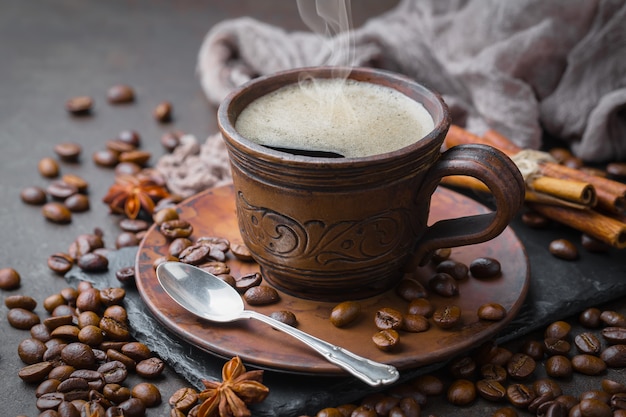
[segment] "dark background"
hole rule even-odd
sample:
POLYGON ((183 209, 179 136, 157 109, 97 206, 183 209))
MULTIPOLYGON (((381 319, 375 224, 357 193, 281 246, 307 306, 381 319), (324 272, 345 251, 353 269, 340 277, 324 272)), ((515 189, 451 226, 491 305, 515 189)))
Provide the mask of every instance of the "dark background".
MULTIPOLYGON (((53 274, 46 266, 46 257, 55 252, 64 252, 76 236, 99 227, 104 231, 106 246, 113 249, 119 217, 111 216, 101 200, 113 180, 113 170, 97 167, 91 160, 91 153, 105 148, 105 142, 127 128, 136 130, 142 135, 142 149, 153 152, 152 163, 163 153, 159 140, 164 131, 176 129, 196 135, 200 141, 216 131, 215 110, 205 99, 195 73, 197 52, 206 33, 214 24, 225 19, 248 15, 290 30, 304 29, 294 1, 276 0, 163 1, 3 0, 0 5, 0 268, 13 267, 23 276, 21 288, 12 292, 0 291, 1 299, 10 294, 31 294, 39 303, 36 311, 44 318, 43 299, 68 285, 63 279, 53 274), (49 182, 37 173, 37 163, 42 157, 53 156, 53 145, 65 141, 77 142, 83 146, 82 158, 76 164, 61 163, 61 173, 77 173, 90 183, 91 211, 74 215, 71 225, 57 225, 46 221, 40 213, 40 208, 23 204, 18 196, 22 188, 32 185, 46 186, 49 182), (106 89, 119 82, 134 86, 138 99, 132 105, 112 106, 106 102, 106 89), (80 118, 69 116, 63 107, 66 99, 79 95, 90 95, 96 100, 92 116, 80 118), (157 124, 152 116, 152 109, 163 100, 172 101, 174 108, 174 121, 166 125, 157 124)), ((11 327, 6 320, 6 307, 2 306, 0 325, 0 374, 3 379, 0 390, 3 415, 36 415, 34 388, 23 383, 16 375, 22 364, 17 355, 17 344, 29 334, 11 327)), ((546 268, 564 274, 576 271, 616 274, 624 265, 623 252, 561 267, 557 259, 535 264, 531 256, 531 271, 546 268)), ((358 0, 353 3, 354 21, 357 25, 394 5, 396 1, 358 0)), ((148 415, 167 415, 169 395, 187 383, 167 369, 164 380, 158 381, 165 403, 156 410, 150 410, 148 415)), ((579 392, 588 387, 598 388, 600 379, 578 377, 566 383, 572 392, 579 392)), ((425 411, 439 415, 455 415, 459 411, 436 399, 425 411)), ((462 414, 481 416, 498 407, 479 400, 462 414)), ((543 235, 536 240, 527 239, 528 231, 524 231, 524 241, 534 253, 542 251, 551 235, 543 235)), ((606 307, 626 312, 623 302, 618 300, 606 307)), ((612 377, 625 381, 624 373, 612 371, 612 377)), ((569 232, 558 228, 552 232, 556 236, 569 232)))

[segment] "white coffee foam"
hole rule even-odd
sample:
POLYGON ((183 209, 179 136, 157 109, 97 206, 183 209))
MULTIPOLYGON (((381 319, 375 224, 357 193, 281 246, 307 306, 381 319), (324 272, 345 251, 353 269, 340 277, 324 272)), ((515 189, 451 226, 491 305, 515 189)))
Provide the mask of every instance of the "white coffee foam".
POLYGON ((236 122, 236 129, 241 135, 258 144, 274 147, 336 152, 346 157, 361 157, 384 153, 399 149, 415 142, 427 135, 434 127, 433 119, 422 104, 391 88, 370 83, 352 80, 328 79, 317 79, 283 87, 254 101, 243 110, 236 122))

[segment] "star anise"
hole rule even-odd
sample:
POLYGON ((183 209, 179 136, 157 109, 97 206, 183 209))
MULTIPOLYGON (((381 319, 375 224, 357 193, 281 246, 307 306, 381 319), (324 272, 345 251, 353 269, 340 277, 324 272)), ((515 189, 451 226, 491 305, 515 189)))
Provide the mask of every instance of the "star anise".
POLYGON ((168 197, 169 193, 166 188, 147 176, 137 176, 122 174, 115 177, 115 183, 111 186, 103 200, 110 208, 114 213, 125 214, 128 218, 133 219, 137 218, 142 209, 148 214, 152 216, 155 205, 160 199, 168 197))
POLYGON ((262 402, 269 393, 269 389, 262 384, 263 370, 247 371, 240 358, 236 356, 224 365, 222 372, 222 382, 202 380, 206 388, 199 395, 202 402, 198 410, 197 417, 250 417, 251 413, 247 406, 249 404, 262 402))

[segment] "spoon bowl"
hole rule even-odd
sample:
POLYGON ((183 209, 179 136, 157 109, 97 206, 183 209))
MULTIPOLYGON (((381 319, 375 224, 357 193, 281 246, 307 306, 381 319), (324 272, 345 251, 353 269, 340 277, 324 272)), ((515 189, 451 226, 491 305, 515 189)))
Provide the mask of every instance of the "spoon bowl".
POLYGON ((179 262, 166 262, 159 265, 156 270, 157 279, 167 294, 176 302, 188 311, 204 319, 215 322, 230 322, 242 319, 255 319, 265 323, 296 338, 319 353, 332 363, 339 366, 364 382, 372 386, 386 385, 398 381, 399 373, 395 367, 364 358, 342 348, 308 334, 298 329, 254 311, 245 309, 242 298, 236 290, 213 274, 191 265, 179 262))

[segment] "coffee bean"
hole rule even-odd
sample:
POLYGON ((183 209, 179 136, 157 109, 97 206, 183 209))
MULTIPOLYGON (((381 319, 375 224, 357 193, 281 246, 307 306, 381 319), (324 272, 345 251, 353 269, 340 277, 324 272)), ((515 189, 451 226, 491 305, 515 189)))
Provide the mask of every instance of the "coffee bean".
POLYGON ((82 343, 84 343, 93 347, 101 344, 104 339, 103 331, 99 327, 92 325, 88 325, 83 327, 82 327, 77 335, 77 339, 82 343))
POLYGON ((125 267, 118 269, 115 273, 115 275, 118 281, 123 284, 130 285, 134 285, 135 281, 135 268, 131 266, 132 267, 125 267))
POLYGON ((600 319, 605 325, 613 327, 619 327, 626 328, 626 316, 616 311, 606 310, 608 311, 602 311, 601 316, 600 314, 600 319))
POLYGON ((600 358, 605 362, 607 366, 614 368, 621 368, 626 367, 626 344, 617 344, 608 347, 600 354, 600 358))
POLYGON ((447 259, 451 256, 451 249, 449 248, 441 248, 434 251, 431 257, 431 261, 436 264, 437 264, 447 259))
POLYGON ((261 285, 250 288, 244 293, 243 297, 246 302, 250 305, 258 306, 259 305, 266 305, 275 303, 279 301, 280 297, 278 293, 274 288, 265 285, 261 285))
POLYGON ((588 308, 583 311, 579 316, 579 321, 582 326, 589 328, 597 328, 601 326, 602 322, 600 317, 602 312, 597 308, 591 307, 593 308, 588 308))
POLYGON ((624 383, 605 378, 605 379, 602 380, 601 385, 602 389, 606 392, 610 394, 622 393, 626 393, 626 384, 624 383))
POLYGON ((122 288, 116 287, 109 287, 100 289, 100 299, 104 306, 108 306, 117 305, 121 304, 126 295, 126 291, 122 288))
POLYGON ((181 388, 174 392, 168 401, 169 405, 174 409, 182 411, 183 413, 187 413, 198 401, 198 395, 197 391, 192 388, 188 388, 184 387, 186 388, 181 388))
POLYGON ((106 384, 115 383, 119 384, 123 382, 127 378, 128 372, 126 366, 122 362, 115 360, 107 362, 98 367, 97 371, 102 375, 106 384))
POLYGON ((235 289, 240 293, 245 293, 248 289, 259 285, 262 281, 262 277, 260 273, 257 272, 253 273, 247 274, 240 277, 235 277, 235 289))
POLYGON ((34 364, 25 366, 18 371, 18 375, 24 382, 31 383, 39 383, 45 379, 53 368, 53 363, 45 361, 34 364))
POLYGON ((524 224, 529 227, 536 229, 541 229, 545 228, 550 224, 550 220, 544 216, 539 213, 533 211, 529 211, 522 214, 521 219, 524 224))
POLYGON ((10 309, 17 308, 21 308, 27 310, 32 311, 36 308, 37 304, 36 300, 29 296, 23 295, 10 295, 5 298, 4 303, 6 307, 10 309))
POLYGON ((544 358, 545 351, 544 346, 541 342, 534 340, 526 340, 519 351, 526 354, 533 358, 534 360, 538 361, 544 358))
POLYGON ((58 177, 60 170, 58 163, 53 158, 47 157, 43 157, 38 163, 38 168, 39 172, 43 177, 50 178, 54 178, 58 177))
POLYGON ((93 105, 93 99, 88 96, 78 96, 70 98, 66 101, 65 106, 66 110, 70 113, 74 115, 86 115, 90 113, 92 109, 93 105))
POLYGON ((571 330, 571 325, 564 321, 556 321, 547 326, 544 332, 544 337, 547 338, 565 339, 568 337, 571 330))
POLYGON ((91 369, 78 369, 70 374, 70 377, 79 378, 86 380, 90 389, 96 391, 101 391, 105 385, 103 376, 95 370, 91 369))
POLYGON ((606 165, 605 169, 607 173, 613 177, 615 177, 620 180, 626 178, 626 163, 622 162, 611 162, 606 165))
POLYGON ((172 111, 173 113, 172 104, 168 101, 163 101, 156 106, 153 112, 154 117, 158 122, 163 123, 167 123, 171 121, 172 117, 172 111))
POLYGON ((108 270, 108 259, 104 256, 100 255, 96 253, 91 252, 83 255, 78 258, 77 263, 80 269, 86 272, 99 272, 108 270))
POLYGON ((134 176, 138 174, 142 169, 142 167, 133 162, 119 162, 115 167, 114 172, 116 176, 127 175, 134 176))
POLYGON ((175 257, 179 257, 183 250, 192 245, 194 243, 190 239, 186 238, 176 238, 169 244, 168 249, 169 254, 175 257))
POLYGON ((453 377, 459 379, 473 379, 474 375, 476 371, 476 363, 471 357, 467 356, 462 356, 452 360, 448 366, 448 370, 453 377))
POLYGON ((332 310, 330 316, 330 320, 333 325, 337 327, 344 327, 354 322, 360 316, 361 308, 361 304, 357 301, 346 301, 336 305, 332 310))
MULTIPOLYGON (((230 268, 225 262, 215 261, 209 261, 198 266, 202 269, 210 273, 219 277, 230 273, 230 268)), ((233 282, 234 284, 234 277, 233 282)))
POLYGON ((73 162, 77 161, 82 150, 81 145, 71 142, 63 142, 55 145, 53 149, 54 151, 61 160, 69 162, 73 162))
POLYGON ((76 194, 69 196, 64 202, 65 206, 72 212, 77 213, 88 211, 90 208, 90 202, 88 196, 81 194, 76 194))
POLYGON ((162 400, 161 394, 158 388, 154 384, 146 382, 142 382, 134 386, 131 390, 132 397, 137 398, 143 402, 146 407, 154 407, 160 404, 162 400))
POLYGON ((26 364, 34 364, 42 361, 44 353, 47 348, 43 342, 36 339, 28 338, 21 341, 18 346, 18 355, 22 361, 26 364))
POLYGON ((436 266, 436 272, 442 272, 448 274, 457 280, 461 280, 466 279, 468 275, 469 269, 467 265, 463 263, 448 259, 441 262, 436 266))
POLYGON ((151 356, 151 352, 149 348, 145 344, 140 342, 134 341, 135 342, 130 342, 123 345, 121 349, 121 352, 136 361, 140 361, 145 359, 149 359, 151 356))
POLYGON ((41 395, 36 401, 36 406, 40 411, 49 410, 56 410, 62 401, 66 400, 63 394, 58 392, 53 393, 48 393, 41 395))
POLYGON ((447 394, 447 398, 450 403, 455 405, 462 406, 467 405, 473 402, 476 398, 476 388, 473 382, 464 379, 460 379, 453 382, 448 389, 447 394))
POLYGON ((14 328, 24 330, 28 330, 36 324, 40 323, 40 319, 38 315, 32 311, 21 308, 13 308, 8 311, 7 315, 7 319, 10 325, 14 328))
POLYGON ((419 299, 425 298, 428 296, 428 292, 422 284, 416 280, 412 279, 404 278, 396 285, 395 290, 396 294, 405 300, 410 302, 414 300, 419 299))
POLYGON ((58 416, 61 417, 80 417, 80 412, 73 403, 67 400, 67 397, 66 400, 60 403, 57 409, 58 416))
POLYGON ((186 263, 194 265, 198 265, 202 263, 208 259, 210 251, 210 247, 200 244, 195 243, 182 250, 179 256, 180 261, 186 263))
POLYGON ((611 395, 609 403, 614 410, 620 409, 621 410, 626 410, 626 392, 619 392, 621 393, 616 393, 611 395))
POLYGON ((602 336, 608 343, 613 344, 626 344, 626 328, 622 327, 610 326, 612 327, 605 327, 601 332, 602 336))
POLYGON ((64 253, 59 252, 53 254, 48 257, 47 262, 48 267, 53 271, 58 274, 63 275, 71 269, 73 265, 73 259, 69 255, 64 253))
POLYGON ((169 131, 162 135, 160 140, 161 144, 166 151, 172 153, 180 144, 180 140, 183 135, 183 132, 173 131, 169 131))
POLYGON ((123 232, 118 235, 116 239, 115 244, 116 249, 127 247, 131 247, 139 245, 140 240, 135 233, 129 232, 123 232))
POLYGON ((149 379, 154 379, 161 375, 165 367, 164 363, 161 359, 154 357, 138 362, 135 369, 136 373, 142 377, 149 379))
POLYGON ((574 343, 580 353, 589 354, 598 354, 601 349, 601 343, 597 337, 593 334, 588 332, 584 332, 575 336, 574 343))
POLYGON ((120 104, 133 102, 135 98, 135 94, 133 88, 128 85, 124 84, 118 84, 110 87, 107 91, 107 99, 109 103, 114 104, 120 104))
POLYGON ((494 380, 483 379, 476 382, 476 389, 479 395, 484 398, 490 401, 499 401, 506 397, 506 390, 503 385, 499 382, 494 380))
POLYGON ((95 356, 91 347, 85 343, 75 342, 69 344, 62 349, 61 353, 61 357, 65 363, 76 368, 83 369, 81 368, 87 369, 92 368, 96 362, 95 356))
POLYGON ((512 408, 508 407, 498 408, 492 415, 491 413, 491 417, 518 417, 518 415, 516 411, 512 408))
POLYGON ((533 390, 526 385, 518 383, 514 383, 509 385, 506 390, 507 394, 506 393, 507 398, 511 404, 519 408, 525 408, 537 397, 533 390))
POLYGON ((46 393, 56 392, 58 387, 61 382, 59 379, 51 378, 49 373, 48 378, 43 381, 38 385, 36 389, 35 394, 37 398, 46 393))
POLYGON ((506 309, 501 305, 497 303, 488 303, 481 305, 478 309, 477 314, 479 319, 491 321, 498 321, 503 320, 506 316, 506 309))
POLYGON ((40 187, 36 186, 30 186, 25 188, 20 192, 20 196, 22 201, 27 204, 34 205, 44 205, 47 201, 47 195, 45 190, 40 187))
POLYGON ((573 369, 578 372, 587 375, 596 375, 600 374, 606 370, 606 364, 603 359, 596 356, 585 354, 574 355, 571 360, 573 369))
POLYGON ((188 222, 181 219, 175 220, 169 220, 162 223, 159 228, 160 232, 165 236, 169 238, 173 239, 181 237, 188 237, 192 234, 193 230, 192 225, 188 222))
POLYGON ((153 222, 160 226, 165 222, 171 220, 179 220, 179 215, 177 210, 173 207, 169 207, 158 210, 155 209, 153 216, 153 222))
POLYGON ((521 353, 516 353, 507 364, 507 371, 511 378, 516 379, 526 379, 534 373, 536 366, 536 362, 529 356, 525 354, 521 353))
POLYGON ((557 239, 550 242, 549 247, 549 252, 556 257, 561 259, 568 260, 576 260, 579 256, 578 251, 575 245, 570 241, 566 239, 557 239))
POLYGON ((78 193, 78 189, 74 186, 61 180, 56 180, 51 182, 48 186, 46 190, 49 195, 53 198, 57 200, 64 200, 73 195, 78 193))
POLYGON ((437 326, 444 329, 448 329, 453 327, 460 321, 461 315, 461 311, 459 307, 454 305, 447 305, 438 308, 434 311, 433 316, 433 320, 437 326))
POLYGON ((581 234, 581 245, 586 251, 593 253, 605 253, 609 251, 612 246, 607 243, 599 240, 586 234, 581 234))
POLYGON ((119 154, 118 159, 119 162, 128 162, 136 164, 140 166, 145 166, 151 158, 151 153, 146 151, 135 150, 131 151, 126 151, 119 154))
POLYGON ((422 332, 428 330, 430 327, 429 321, 425 316, 416 314, 407 314, 404 316, 402 330, 410 332, 422 332))
POLYGON ((151 226, 147 221, 139 219, 135 219, 123 218, 118 224, 121 229, 126 232, 136 233, 147 230, 151 226))
POLYGON ((579 405, 579 408, 582 416, 587 417, 612 417, 613 413, 609 405, 603 402, 596 399, 582 399, 579 405))
POLYGON ((430 301, 426 298, 417 298, 410 301, 409 305, 407 310, 409 315, 413 314, 416 315, 420 315, 428 318, 431 317, 434 311, 434 308, 430 301))
POLYGON ((400 341, 400 337, 399 333, 395 330, 391 329, 385 329, 377 332, 372 336, 372 340, 377 348, 383 351, 390 351, 394 349, 398 345, 400 341))
POLYGON ((501 266, 499 261, 493 258, 487 257, 480 257, 475 259, 470 263, 469 268, 470 272, 473 277, 480 279, 487 279, 496 277, 501 274, 501 266))
POLYGON ((74 325, 61 325, 51 331, 51 336, 54 338, 60 338, 69 342, 74 342, 78 341, 78 334, 80 330, 74 325))
POLYGON ((444 272, 439 272, 441 273, 437 273, 430 278, 428 282, 428 288, 437 294, 443 297, 452 297, 459 294, 458 286, 456 280, 450 275, 444 272))
POLYGON ((403 316, 401 312, 392 308, 387 307, 383 307, 377 311, 375 315, 374 322, 376 326, 379 330, 390 329, 398 330, 402 328, 403 324, 403 316))
POLYGON ((79 193, 86 193, 89 185, 86 180, 79 176, 74 174, 64 174, 61 179, 64 182, 73 186, 77 189, 79 193))
POLYGON ((499 365, 493 364, 486 364, 480 367, 480 373, 484 380, 491 380, 496 381, 501 383, 505 382, 507 376, 507 372, 505 368, 499 365))
POLYGON ((71 222, 72 218, 72 214, 70 210, 61 203, 57 202, 49 202, 44 204, 42 208, 42 213, 45 218, 50 221, 55 223, 62 224, 66 224, 71 222))
POLYGON ((571 348, 571 344, 565 340, 557 338, 544 338, 544 344, 545 352, 550 355, 564 355, 568 353, 571 348))
POLYGON ((117 153, 108 149, 99 150, 95 151, 92 155, 92 160, 96 165, 104 167, 113 167, 117 165, 119 161, 117 153))

